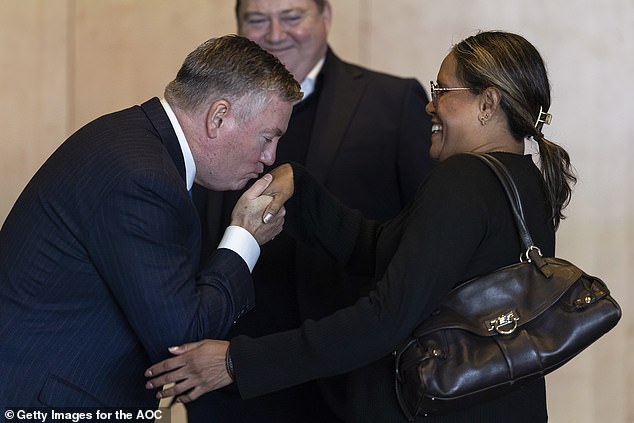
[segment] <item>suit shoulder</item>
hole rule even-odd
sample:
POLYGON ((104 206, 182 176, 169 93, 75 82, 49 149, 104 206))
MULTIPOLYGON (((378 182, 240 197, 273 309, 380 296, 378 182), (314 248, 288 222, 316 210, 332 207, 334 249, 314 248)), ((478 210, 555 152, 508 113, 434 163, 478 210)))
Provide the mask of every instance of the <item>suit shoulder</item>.
POLYGON ((367 78, 372 80, 377 83, 381 83, 389 85, 396 85, 409 86, 407 85, 421 86, 420 82, 415 77, 409 77, 399 76, 385 72, 371 69, 360 65, 342 61, 342 63, 351 74, 356 77, 367 78))
POLYGON ((88 123, 74 133, 63 143, 49 160, 52 163, 65 162, 81 163, 88 175, 99 169, 114 174, 124 174, 142 172, 149 170, 162 172, 169 160, 166 151, 155 129, 142 111, 137 105, 133 107, 104 115, 88 123))

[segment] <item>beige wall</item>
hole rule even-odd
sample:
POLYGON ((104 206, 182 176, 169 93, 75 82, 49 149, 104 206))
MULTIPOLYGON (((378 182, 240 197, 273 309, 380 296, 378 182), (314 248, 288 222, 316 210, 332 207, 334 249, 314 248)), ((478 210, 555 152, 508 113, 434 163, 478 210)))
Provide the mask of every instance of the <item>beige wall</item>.
MULTIPOLYGON (((479 29, 505 29, 523 34, 539 48, 548 63, 553 90, 553 124, 546 128, 546 135, 567 147, 580 176, 568 214, 558 234, 558 255, 571 259, 587 271, 604 277, 626 312, 621 325, 566 366, 548 377, 550 415, 553 422, 634 422, 634 362, 628 353, 634 346, 632 291, 628 279, 634 272, 634 179, 629 161, 634 158, 634 2, 630 0, 573 0, 555 2, 547 0, 447 0, 440 2, 417 0, 331 0, 334 7, 334 25, 330 40, 337 53, 346 59, 405 76, 416 76, 426 87, 451 44, 479 29)), ((144 101, 151 96, 161 95, 164 85, 172 78, 187 52, 209 37, 234 31, 233 0, 0 0, 0 123, 3 138, 0 145, 0 223, 30 177, 67 135, 98 115, 144 101)))

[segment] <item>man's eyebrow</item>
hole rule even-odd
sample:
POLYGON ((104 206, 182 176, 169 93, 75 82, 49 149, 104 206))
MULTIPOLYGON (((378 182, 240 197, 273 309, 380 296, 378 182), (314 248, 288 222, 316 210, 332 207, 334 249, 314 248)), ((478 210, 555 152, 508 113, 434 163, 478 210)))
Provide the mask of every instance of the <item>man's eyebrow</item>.
POLYGON ((281 15, 285 15, 295 13, 305 14, 307 11, 307 10, 302 8, 296 7, 297 8, 286 9, 280 12, 279 14, 281 15))
POLYGON ((242 19, 247 19, 255 17, 261 18, 263 17, 267 17, 267 15, 261 12, 259 12, 247 11, 242 14, 242 19))

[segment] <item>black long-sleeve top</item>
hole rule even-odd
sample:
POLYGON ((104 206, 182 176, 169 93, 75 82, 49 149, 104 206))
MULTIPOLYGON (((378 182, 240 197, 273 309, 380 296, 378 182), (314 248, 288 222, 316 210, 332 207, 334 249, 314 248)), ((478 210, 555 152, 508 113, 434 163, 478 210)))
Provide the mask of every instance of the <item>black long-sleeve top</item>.
MULTIPOLYGON (((522 248, 507 199, 496 176, 478 158, 459 154, 440 163, 423 182, 415 199, 399 216, 384 224, 364 219, 358 212, 344 207, 324 190, 302 167, 294 165, 295 194, 287 204, 287 229, 300 240, 309 244, 322 246, 351 272, 376 275, 377 283, 374 290, 354 304, 318 321, 307 320, 300 328, 259 338, 240 336, 232 340, 230 349, 235 368, 237 386, 244 399, 314 379, 352 371, 349 388, 348 421, 371 422, 404 421, 394 394, 394 362, 391 354, 433 310, 446 294, 459 283, 518 261, 522 248)), ((529 157, 507 153, 493 153, 510 169, 519 190, 528 227, 536 244, 546 256, 554 255, 555 235, 541 175, 529 157)), ((499 398, 453 414, 423 420, 431 422, 498 422, 515 421, 538 422, 547 420, 544 381, 540 379, 499 398)))

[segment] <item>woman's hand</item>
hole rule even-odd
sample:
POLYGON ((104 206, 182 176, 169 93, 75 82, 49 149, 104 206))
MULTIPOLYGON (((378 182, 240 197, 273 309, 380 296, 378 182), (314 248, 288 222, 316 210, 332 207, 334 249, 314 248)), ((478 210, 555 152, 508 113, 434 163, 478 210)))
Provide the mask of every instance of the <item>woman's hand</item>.
POLYGON ((174 385, 163 389, 158 392, 156 398, 161 398, 175 396, 177 402, 187 403, 196 399, 205 393, 228 385, 233 382, 226 368, 226 357, 229 346, 229 341, 209 340, 205 340, 169 348, 170 352, 177 356, 160 362, 147 369, 144 376, 151 378, 146 384, 146 389, 162 388, 166 385, 174 383, 174 385))
POLYGON ((283 206, 286 201, 291 198, 294 192, 294 188, 293 169, 289 163, 278 166, 269 173, 273 176, 273 181, 263 190, 263 195, 273 196, 273 199, 264 210, 263 221, 267 222, 275 218, 280 212, 285 212, 283 206))

